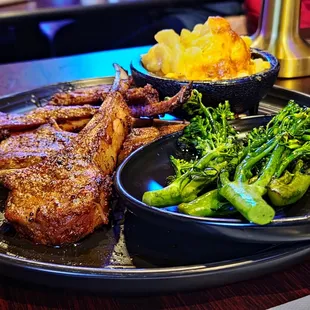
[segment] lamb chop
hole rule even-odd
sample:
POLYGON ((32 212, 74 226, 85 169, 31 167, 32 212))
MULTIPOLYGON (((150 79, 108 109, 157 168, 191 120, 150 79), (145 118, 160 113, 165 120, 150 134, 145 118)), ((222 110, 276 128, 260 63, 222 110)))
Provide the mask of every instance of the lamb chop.
POLYGON ((166 135, 183 130, 188 123, 182 123, 184 124, 165 125, 157 127, 151 126, 152 127, 147 127, 133 128, 130 134, 129 134, 124 142, 118 157, 118 165, 134 151, 140 147, 144 145, 152 142, 166 135))
MULTIPOLYGON (((48 105, 59 106, 71 106, 88 104, 92 105, 101 104, 111 90, 111 85, 107 84, 95 86, 89 87, 76 89, 72 91, 62 92, 57 93, 53 95, 48 104, 48 105)), ((118 86, 118 90, 123 96, 129 88, 132 83, 131 79, 123 68, 118 65, 114 64, 114 68, 118 71, 119 80, 117 82, 118 86)))
MULTIPOLYGON (((61 130, 54 120, 50 124, 45 124, 34 130, 20 133, 14 133, 9 137, 0 143, 0 169, 19 169, 33 165, 45 159, 67 146, 77 135, 77 134, 61 130)), ((132 129, 131 133, 126 137, 118 157, 118 165, 136 149, 141 146, 151 142, 163 136, 183 129, 189 123, 177 121, 163 121, 155 119, 136 119, 136 126, 141 126, 132 129), (141 127, 142 125, 150 127, 141 127)))
POLYGON ((59 128, 55 121, 51 121, 51 123, 42 125, 37 129, 21 133, 15 133, 0 143, 0 169, 17 169, 27 167, 33 165, 54 154, 69 144, 76 134, 64 131, 59 128))
POLYGON ((22 115, 16 114, 12 114, 0 113, 0 130, 21 131, 37 127, 50 121, 50 119, 53 119, 60 123, 64 123, 68 120, 72 121, 77 120, 81 121, 86 119, 87 123, 91 117, 96 114, 99 108, 87 105, 81 106, 73 106, 67 107, 49 106, 41 107, 22 115))
MULTIPOLYGON (((48 105, 42 108, 38 108, 24 115, 0 113, 0 130, 19 131, 35 128, 43 124, 48 123, 51 119, 55 119, 60 128, 67 131, 76 132, 80 131, 98 111, 100 107, 87 105, 81 106, 52 106, 48 105)), ((191 94, 192 87, 190 84, 183 87, 175 96, 163 101, 145 105, 133 105, 129 106, 132 117, 149 116, 149 117, 173 111, 176 108, 180 106, 188 100, 191 94)))
MULTIPOLYGON (((47 106, 36 109, 23 115, 15 114, 8 114, 0 112, 0 139, 8 133, 32 129, 36 128, 43 124, 48 123, 50 119, 54 119, 62 130, 74 132, 79 132, 89 121, 98 110, 99 106, 91 106, 83 103, 91 103, 98 102, 98 95, 102 89, 99 87, 86 90, 85 94, 82 90, 77 90, 73 93, 62 93, 56 94, 47 106), (67 104, 73 104, 68 107, 67 104)), ((172 98, 159 102, 158 92, 149 85, 147 85, 143 88, 129 89, 130 84, 130 80, 126 72, 120 67, 118 67, 121 77, 118 82, 118 89, 123 95, 130 108, 132 116, 136 118, 143 116, 148 116, 150 117, 169 112, 180 106, 189 99, 191 94, 192 84, 185 86, 172 98)), ((101 100, 103 100, 108 92, 101 92, 101 100)))
POLYGON ((37 164, 23 169, 13 171, 1 176, 3 183, 10 191, 6 204, 5 213, 6 220, 10 221, 19 233, 37 243, 48 245, 59 245, 74 242, 93 232, 96 227, 108 223, 109 201, 111 186, 111 175, 115 168, 118 154, 122 144, 130 129, 131 125, 130 112, 122 96, 118 91, 109 94, 98 111, 86 126, 71 143, 58 152, 37 164))
POLYGON ((96 86, 78 89, 68 92, 62 92, 54 94, 48 104, 55 106, 69 106, 89 104, 100 104, 102 101, 102 96, 108 94, 112 85, 100 85, 96 86))
MULTIPOLYGON (((56 93, 52 97, 48 104, 54 106, 68 106, 83 105, 87 104, 92 105, 100 105, 107 95, 110 90, 111 86, 109 85, 101 85, 90 87, 77 89, 72 91, 56 93)), ((148 84, 146 86, 137 88, 128 88, 130 85, 130 79, 123 79, 123 86, 121 92, 125 99, 128 105, 145 105, 155 103, 159 101, 159 96, 158 91, 148 84)))

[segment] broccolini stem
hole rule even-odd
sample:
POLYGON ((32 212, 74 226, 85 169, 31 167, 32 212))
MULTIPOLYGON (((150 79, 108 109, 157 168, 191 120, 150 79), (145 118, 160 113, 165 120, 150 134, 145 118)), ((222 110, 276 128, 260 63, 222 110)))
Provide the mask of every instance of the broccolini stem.
POLYGON ((307 191, 310 185, 310 175, 301 173, 301 169, 303 166, 303 161, 299 160, 296 165, 293 174, 291 174, 286 170, 284 174, 279 179, 274 179, 269 183, 268 188, 268 195, 273 205, 278 206, 284 206, 292 204, 299 200, 307 191))
POLYGON ((275 148, 271 155, 271 156, 266 166, 263 171, 263 172, 255 183, 255 185, 266 187, 272 178, 276 171, 281 158, 283 153, 285 150, 285 146, 283 145, 278 144, 275 148))
POLYGON ((306 141, 310 141, 310 135, 303 135, 301 138, 301 140, 306 141))
POLYGON ((188 214, 194 216, 219 216, 228 215, 236 213, 236 209, 232 207, 230 203, 223 199, 219 199, 222 197, 219 194, 217 189, 215 189, 206 193, 194 200, 188 203, 183 203, 179 205, 179 210, 183 213, 188 214))
POLYGON ((277 144, 279 139, 278 137, 274 137, 266 143, 264 144, 260 147, 254 152, 247 155, 237 168, 235 174, 235 180, 242 181, 240 182, 245 182, 248 178, 248 174, 251 169, 257 162, 263 158, 270 152, 274 149, 277 144))
POLYGON ((210 161, 214 159, 220 155, 219 153, 221 153, 216 149, 209 152, 205 155, 196 163, 195 167, 198 169, 203 169, 208 165, 210 161))
POLYGON ((216 133, 216 127, 214 121, 214 119, 211 114, 209 110, 211 108, 206 108, 201 102, 200 100, 200 104, 205 114, 205 115, 209 121, 211 125, 212 129, 212 132, 215 133, 216 133))
POLYGON ((261 225, 264 225, 270 223, 274 217, 275 213, 272 207, 267 204, 261 196, 266 193, 266 189, 259 186, 254 185, 250 185, 244 182, 235 181, 233 182, 228 182, 221 188, 219 190, 220 195, 226 198, 243 216, 251 222, 261 225))
POLYGON ((227 162, 226 161, 213 166, 212 168, 212 164, 208 172, 205 172, 205 176, 204 177, 192 178, 192 179, 189 183, 184 186, 182 191, 181 192, 181 197, 183 202, 188 202, 193 200, 197 198, 198 194, 208 185, 214 181, 215 181, 218 175, 218 171, 219 173, 223 168, 227 166, 227 162))
POLYGON ((222 185, 224 185, 230 182, 229 177, 229 172, 227 171, 225 171, 221 173, 220 176, 220 180, 222 185))
POLYGON ((222 121, 222 134, 224 139, 226 140, 227 136, 227 121, 225 113, 224 116, 222 113, 221 117, 222 121))
POLYGON ((181 196, 180 192, 181 194, 182 187, 186 185, 186 183, 190 181, 191 180, 187 177, 188 173, 186 173, 176 180, 166 187, 159 190, 152 191, 148 191, 143 194, 142 201, 147 204, 151 206, 162 207, 174 205, 178 204, 182 202, 181 196))
POLYGON ((303 155, 309 155, 310 153, 310 143, 309 141, 304 144, 304 145, 297 149, 296 149, 288 156, 283 160, 278 170, 275 175, 276 178, 279 178, 286 169, 290 163, 299 157, 303 155))

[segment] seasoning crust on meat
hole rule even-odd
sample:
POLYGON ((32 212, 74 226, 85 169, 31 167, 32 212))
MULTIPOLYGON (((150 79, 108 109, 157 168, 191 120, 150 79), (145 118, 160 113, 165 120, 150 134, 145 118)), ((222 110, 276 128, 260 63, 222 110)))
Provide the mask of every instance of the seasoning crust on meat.
POLYGON ((45 124, 37 129, 26 132, 18 133, 12 135, 0 143, 0 169, 17 169, 27 167, 33 165, 54 154, 69 144, 76 134, 64 131, 59 128, 55 121, 53 121, 49 124, 45 124))
POLYGON ((39 108, 22 115, 16 114, 12 114, 0 113, 0 129, 3 130, 16 131, 20 131, 38 127, 39 126, 48 123, 52 119, 60 122, 68 120, 77 119, 83 119, 85 118, 89 120, 92 116, 96 114, 98 110, 98 107, 94 107, 87 105, 81 106, 67 106, 63 107, 59 106, 47 106, 39 108))
POLYGON ((71 143, 62 150, 35 165, 10 173, 3 178, 3 183, 10 191, 5 210, 5 217, 16 229, 22 235, 37 243, 48 245, 58 245, 75 242, 94 231, 99 225, 108 223, 109 203, 111 188, 111 175, 115 169, 117 157, 122 144, 131 127, 131 120, 128 108, 121 95, 116 92, 109 95, 101 107, 99 111, 71 143))
POLYGON ((131 88, 132 80, 122 68, 116 66, 116 75, 113 85, 101 85, 55 94, 47 105, 24 114, 9 114, 0 112, 0 182, 10 191, 5 206, 5 217, 15 228, 18 233, 36 243, 46 245, 62 245, 76 242, 91 233, 99 226, 109 222, 109 203, 112 187, 112 177, 117 164, 121 163, 129 154, 141 146, 151 142, 167 134, 181 130, 185 127, 186 123, 165 125, 161 120, 150 118, 146 119, 140 116, 156 116, 173 110, 187 101, 191 94, 192 84, 185 86, 173 97, 160 102, 158 92, 150 85, 138 88, 131 88), (141 128, 132 128, 134 124, 141 128))

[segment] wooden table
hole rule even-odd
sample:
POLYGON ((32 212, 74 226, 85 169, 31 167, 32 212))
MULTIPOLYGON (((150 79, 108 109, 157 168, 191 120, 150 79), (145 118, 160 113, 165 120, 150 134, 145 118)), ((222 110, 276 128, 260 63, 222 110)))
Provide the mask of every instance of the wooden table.
MULTIPOLYGON (((266 309, 310 294, 310 261, 293 267, 285 271, 272 274, 252 280, 234 284, 195 292, 183 293, 167 296, 132 298, 115 298, 92 294, 39 287, 9 279, 0 277, 0 309, 38 309, 42 310, 49 309, 124 309, 128 310, 135 309, 175 309, 236 309, 240 310, 247 309, 266 309)), ((113 51, 33 62, 13 64, 0 66, 0 95, 18 92, 52 83, 77 79, 113 75, 112 62, 117 61, 126 68, 134 55, 144 53, 148 47, 123 50, 113 51)), ((310 77, 301 79, 281 80, 277 81, 278 85, 305 92, 310 93, 310 77)))

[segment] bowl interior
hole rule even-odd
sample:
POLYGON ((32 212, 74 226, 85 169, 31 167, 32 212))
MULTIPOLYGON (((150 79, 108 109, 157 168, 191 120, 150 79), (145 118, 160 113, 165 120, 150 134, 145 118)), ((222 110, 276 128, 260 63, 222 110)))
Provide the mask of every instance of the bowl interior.
MULTIPOLYGON (((269 52, 254 48, 251 48, 251 58, 256 59, 260 58, 270 63, 270 68, 252 75, 246 76, 241 78, 229 79, 224 80, 216 81, 201 80, 193 81, 193 83, 209 84, 233 84, 237 82, 242 83, 242 81, 246 81, 250 78, 260 78, 258 77, 267 73, 265 72, 270 72, 275 70, 279 70, 279 63, 276 57, 269 52)), ((179 83, 188 83, 190 80, 181 80, 173 79, 157 75, 147 70, 144 66, 141 60, 141 56, 139 56, 132 61, 131 67, 143 74, 151 77, 164 80, 169 81, 173 80, 179 83)))

